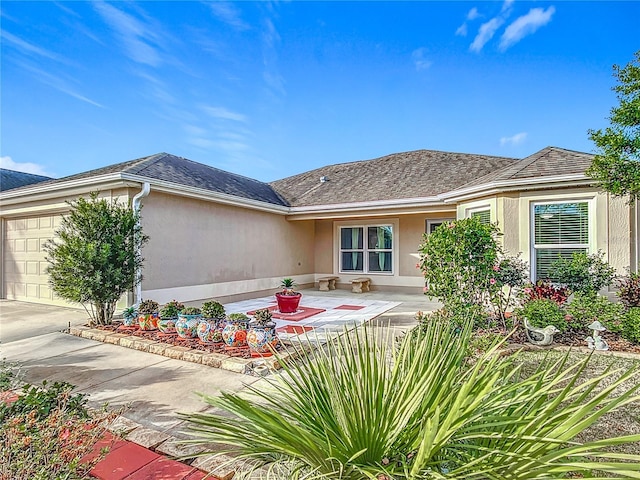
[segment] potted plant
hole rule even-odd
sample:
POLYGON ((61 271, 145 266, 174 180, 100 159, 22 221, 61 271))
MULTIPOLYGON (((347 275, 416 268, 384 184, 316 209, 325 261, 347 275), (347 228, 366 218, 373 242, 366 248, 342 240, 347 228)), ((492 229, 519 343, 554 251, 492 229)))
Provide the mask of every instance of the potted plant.
POLYGON ((180 338, 193 338, 197 336, 197 327, 202 317, 201 309, 197 307, 185 307, 178 315, 178 320, 176 323, 176 330, 180 338))
POLYGON ((226 317, 225 325, 222 331, 222 336, 227 348, 247 347, 247 342, 246 340, 247 336, 248 325, 250 318, 243 313, 232 313, 226 317))
POLYGON ((294 280, 291 278, 284 278, 281 282, 282 291, 275 293, 277 301, 279 313, 293 313, 297 311, 302 294, 294 290, 295 284, 294 280))
POLYGON ((131 306, 124 309, 122 313, 123 319, 123 326, 128 327, 137 327, 136 322, 138 314, 136 310, 135 306, 131 306))
POLYGON ((272 313, 266 308, 262 309, 256 310, 249 324, 249 329, 247 333, 247 340, 251 353, 256 356, 268 356, 272 354, 271 349, 277 345, 278 339, 276 332, 276 324, 272 320, 272 313))
POLYGON ((140 330, 156 330, 157 328, 159 305, 158 303, 152 300, 143 300, 138 306, 138 322, 140 330))
POLYGON ((172 334, 176 333, 176 328, 175 326, 178 319, 178 315, 184 308, 184 304, 175 300, 172 300, 164 305, 159 312, 158 329, 164 334, 172 334))
POLYGON ((222 335, 223 321, 225 317, 225 311, 224 307, 220 302, 214 301, 208 301, 203 303, 202 308, 202 312, 203 318, 198 325, 197 330, 197 334, 201 342, 207 344, 223 342, 222 335))

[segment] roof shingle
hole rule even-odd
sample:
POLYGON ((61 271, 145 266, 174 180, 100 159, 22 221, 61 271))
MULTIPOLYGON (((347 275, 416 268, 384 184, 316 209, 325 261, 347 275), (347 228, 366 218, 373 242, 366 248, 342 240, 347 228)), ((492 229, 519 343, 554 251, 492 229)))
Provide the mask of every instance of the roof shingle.
POLYGON ((8 169, 0 168, 0 191, 4 191, 50 180, 51 177, 10 170, 8 169))
POLYGON ((320 168, 270 183, 292 206, 304 206, 427 197, 434 196, 457 188, 481 176, 519 163, 516 159, 503 157, 424 150, 413 151, 388 155, 377 159, 332 165, 320 168))

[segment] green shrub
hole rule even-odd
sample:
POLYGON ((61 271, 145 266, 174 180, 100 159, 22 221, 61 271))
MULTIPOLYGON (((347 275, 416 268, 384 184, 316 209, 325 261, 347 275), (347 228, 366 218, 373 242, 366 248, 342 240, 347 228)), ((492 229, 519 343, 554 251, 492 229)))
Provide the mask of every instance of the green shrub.
POLYGON ((640 274, 631 272, 628 276, 623 277, 618 280, 618 290, 617 295, 622 303, 627 308, 640 307, 640 274))
POLYGON ((636 344, 640 344, 640 307, 632 307, 621 316, 619 320, 620 324, 617 331, 622 337, 631 342, 636 344))
POLYGON ((495 283, 493 267, 498 264, 499 247, 495 238, 498 234, 498 226, 481 223, 477 218, 469 218, 443 224, 432 233, 426 236, 419 248, 420 258, 419 266, 424 275, 427 285, 425 292, 430 298, 438 298, 444 303, 446 310, 453 311, 463 305, 483 305, 489 301, 492 291, 499 289, 495 283))
MULTIPOLYGON (((84 394, 72 394, 73 386, 65 383, 55 383, 49 386, 45 383, 41 386, 25 385, 21 396, 12 405, 0 404, 0 479, 15 480, 52 480, 93 478, 88 473, 107 451, 102 452, 92 460, 80 463, 80 459, 92 452, 96 442, 102 438, 107 426, 118 414, 105 411, 89 412, 85 407, 86 399, 84 394)), ((1 369, 6 372, 10 367, 4 363, 1 369)))
POLYGON ((561 332, 567 331, 569 325, 566 318, 565 313, 557 303, 550 299, 537 299, 529 301, 515 312, 519 318, 526 318, 531 326, 543 328, 549 325, 553 325, 561 332))
POLYGON ((173 300, 166 303, 159 311, 159 318, 176 318, 181 311, 185 308, 184 304, 175 300, 173 300))
POLYGON ((89 200, 82 198, 68 203, 72 209, 68 215, 63 216, 60 228, 56 230, 56 238, 45 243, 44 248, 47 254, 49 282, 55 294, 68 301, 82 304, 90 316, 92 323, 101 325, 111 323, 117 301, 141 281, 137 274, 143 263, 140 249, 149 238, 143 234, 139 221, 139 214, 132 211, 130 207, 115 200, 98 199, 98 192, 93 192, 89 200))
POLYGON ((466 357, 472 332, 470 323, 458 332, 452 324, 437 321, 411 335, 406 335, 398 346, 388 337, 390 329, 363 326, 329 338, 324 346, 309 351, 309 338, 294 343, 285 356, 275 355, 285 374, 266 379, 270 388, 248 387, 255 397, 229 392, 214 396, 202 395, 203 400, 216 409, 182 416, 191 424, 193 439, 187 442, 240 458, 253 468, 266 468, 263 478, 360 480, 499 479, 563 478, 567 474, 592 478, 591 470, 597 468, 610 478, 617 476, 637 479, 640 466, 634 454, 608 453, 609 447, 640 441, 640 434, 585 443, 577 441, 576 436, 611 411, 637 401, 639 370, 630 370, 621 376, 611 370, 587 380, 579 378, 590 357, 572 365, 568 354, 554 362, 543 359, 536 372, 526 376, 515 361, 520 357, 500 357, 494 347, 470 364, 466 357), (617 397, 610 393, 619 388, 617 397))
POLYGON ((225 308, 220 302, 212 300, 213 301, 208 301, 203 303, 201 310, 204 317, 210 319, 223 319, 225 316, 225 308))
POLYGON ((612 331, 616 331, 615 323, 621 316, 623 312, 622 305, 610 301, 607 297, 596 295, 583 294, 577 293, 571 302, 566 308, 567 313, 572 317, 572 329, 579 330, 588 331, 588 325, 597 320, 601 322, 606 328, 612 331))
POLYGON ((550 275, 560 283, 567 286, 572 292, 586 294, 594 295, 603 288, 611 284, 615 276, 615 269, 604 261, 604 253, 600 251, 598 253, 589 255, 585 253, 577 252, 573 253, 571 259, 560 258, 551 264, 550 269, 550 275))

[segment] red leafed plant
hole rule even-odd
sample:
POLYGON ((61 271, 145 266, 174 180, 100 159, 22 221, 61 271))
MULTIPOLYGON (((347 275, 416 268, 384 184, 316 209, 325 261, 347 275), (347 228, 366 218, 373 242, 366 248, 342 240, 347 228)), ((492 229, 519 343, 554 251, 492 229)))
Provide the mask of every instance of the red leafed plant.
POLYGON ((568 297, 568 291, 567 287, 555 286, 550 281, 540 280, 534 285, 529 285, 523 289, 524 298, 524 302, 540 299, 548 299, 554 301, 560 306, 564 304, 568 297))

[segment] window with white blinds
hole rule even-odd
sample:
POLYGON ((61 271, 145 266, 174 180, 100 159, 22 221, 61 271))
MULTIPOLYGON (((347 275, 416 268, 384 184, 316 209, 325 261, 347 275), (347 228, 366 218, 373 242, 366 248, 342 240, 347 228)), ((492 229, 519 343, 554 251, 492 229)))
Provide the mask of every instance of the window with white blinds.
POLYGON ((482 224, 490 224, 491 222, 491 217, 489 208, 484 210, 478 210, 471 212, 471 213, 470 217, 478 219, 482 224))
POLYGON ((533 239, 535 280, 542 279, 558 280, 551 277, 550 272, 550 265, 560 258, 570 258, 574 252, 587 252, 589 247, 589 207, 587 202, 538 204, 533 207, 534 224, 533 239))

